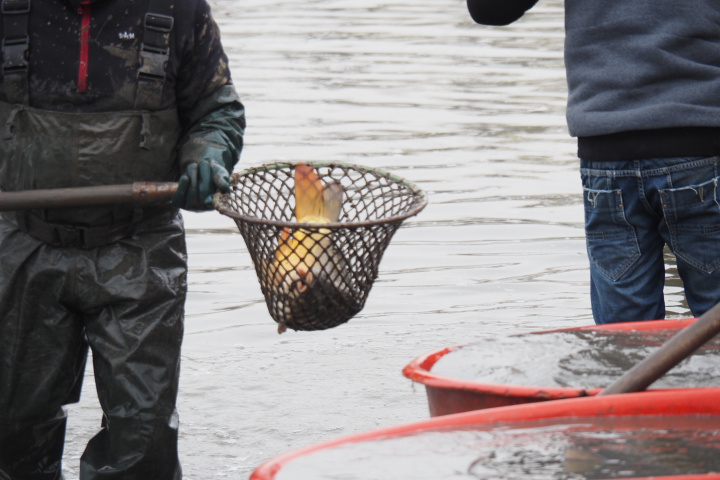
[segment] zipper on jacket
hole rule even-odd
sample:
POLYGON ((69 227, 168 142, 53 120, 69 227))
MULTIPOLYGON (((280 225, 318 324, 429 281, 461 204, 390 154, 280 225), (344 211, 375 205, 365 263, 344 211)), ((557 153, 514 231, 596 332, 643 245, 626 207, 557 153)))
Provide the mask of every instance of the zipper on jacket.
POLYGON ((88 43, 90 19, 90 0, 83 0, 80 7, 78 9, 78 13, 82 15, 80 37, 80 53, 78 75, 78 82, 77 87, 79 92, 85 92, 87 88, 88 60, 88 43))

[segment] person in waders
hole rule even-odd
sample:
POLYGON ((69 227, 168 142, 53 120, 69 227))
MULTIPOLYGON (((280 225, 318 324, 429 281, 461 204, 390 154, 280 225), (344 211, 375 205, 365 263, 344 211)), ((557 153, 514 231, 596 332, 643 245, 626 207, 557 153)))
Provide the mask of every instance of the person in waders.
POLYGON ((138 208, 131 206, 91 207, 5 212, 0 216, 0 480, 62 480, 61 466, 66 420, 64 405, 78 401, 88 347, 92 350, 94 372, 103 419, 80 460, 80 479, 179 479, 177 398, 187 272, 184 226, 179 209, 209 210, 214 192, 228 189, 228 179, 243 146, 244 110, 235 90, 217 28, 206 0, 0 0, 0 36, 3 42, 0 75, 0 190, 14 191, 133 183, 138 181, 177 182, 179 186, 171 204, 138 208))
MULTIPOLYGON (((705 0, 695 1, 659 0, 640 2, 621 0, 565 0, 565 60, 568 87, 567 120, 570 135, 577 138, 585 217, 585 233, 590 270, 590 296, 594 321, 598 324, 659 319, 665 318, 665 246, 674 254, 689 309, 698 317, 720 302, 720 33, 720 2, 705 0)), ((468 11, 475 22, 486 25, 507 25, 521 18, 539 0, 467 0, 468 11)))

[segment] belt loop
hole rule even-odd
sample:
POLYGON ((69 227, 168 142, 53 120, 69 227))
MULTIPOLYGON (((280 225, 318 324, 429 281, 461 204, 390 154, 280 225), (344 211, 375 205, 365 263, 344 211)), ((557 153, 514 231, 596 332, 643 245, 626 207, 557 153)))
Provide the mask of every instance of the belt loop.
POLYGON ((146 150, 150 150, 149 144, 151 135, 150 124, 150 116, 148 112, 143 112, 141 116, 141 122, 140 141, 139 148, 146 150))
POLYGON ((133 214, 132 218, 131 223, 136 224, 142 221, 144 216, 144 211, 142 208, 138 207, 133 210, 133 214))
POLYGON ((7 119, 5 125, 3 140, 10 140, 14 137, 15 123, 15 119, 19 112, 24 111, 24 105, 16 105, 10 112, 7 119))
POLYGON ((13 214, 13 215, 15 222, 19 229, 25 232, 27 232, 27 220, 24 212, 17 212, 13 214))

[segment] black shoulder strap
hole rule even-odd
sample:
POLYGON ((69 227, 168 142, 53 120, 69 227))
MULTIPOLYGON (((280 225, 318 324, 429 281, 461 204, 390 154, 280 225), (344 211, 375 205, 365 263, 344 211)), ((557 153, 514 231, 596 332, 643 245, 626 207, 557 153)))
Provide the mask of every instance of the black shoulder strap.
POLYGON ((29 44, 28 28, 30 7, 30 0, 3 0, 0 7, 3 17, 4 36, 2 40, 2 47, 3 61, 2 65, 5 91, 7 92, 8 102, 15 103, 27 104, 29 100, 29 70, 28 66, 29 44))
POLYGON ((170 34, 174 25, 174 0, 150 0, 148 10, 143 21, 143 41, 140 48, 139 55, 138 84, 135 107, 142 110, 157 110, 160 105, 169 57, 170 34))

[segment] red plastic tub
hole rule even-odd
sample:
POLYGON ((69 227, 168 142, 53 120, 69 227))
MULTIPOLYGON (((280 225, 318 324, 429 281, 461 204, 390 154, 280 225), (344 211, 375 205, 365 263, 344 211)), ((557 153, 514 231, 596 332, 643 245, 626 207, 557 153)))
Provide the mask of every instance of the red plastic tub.
MULTIPOLYGON (((588 396, 596 395, 602 388, 583 388, 512 385, 471 381, 434 373, 430 370, 442 357, 465 345, 457 345, 439 349, 416 358, 403 369, 403 374, 408 378, 425 386, 428 400, 430 413, 432 417, 482 409, 588 396)), ((531 334, 539 334, 574 331, 610 331, 614 332, 678 330, 694 322, 695 318, 619 323, 535 332, 531 334)))
POLYGON ((583 474, 572 478, 654 478, 658 476, 670 480, 719 480, 720 474, 720 388, 695 388, 580 398, 495 408, 444 416, 339 438, 282 454, 263 463, 250 475, 250 480, 327 480, 341 478, 345 480, 418 480, 444 478, 570 478, 563 471, 583 474), (506 464, 510 470, 518 468, 518 460, 529 475, 503 473, 506 464))

